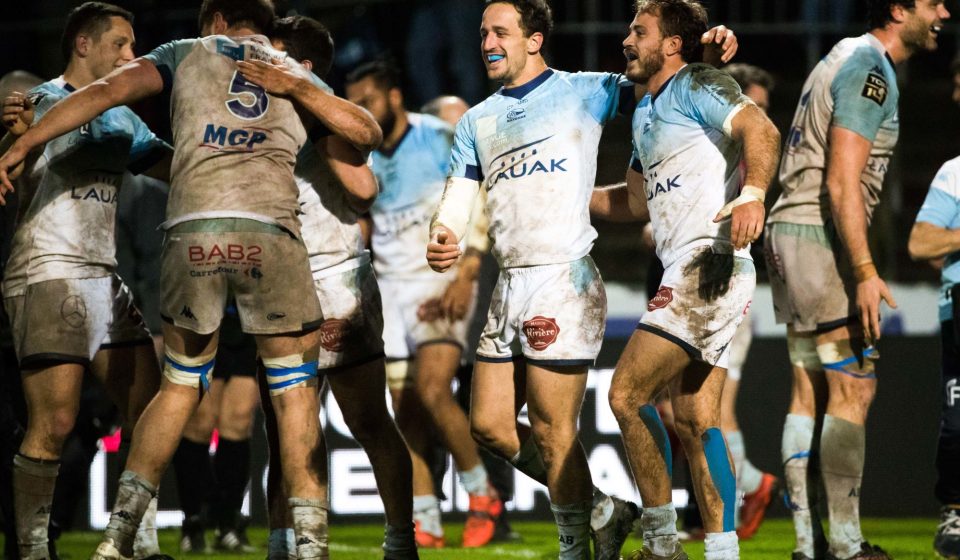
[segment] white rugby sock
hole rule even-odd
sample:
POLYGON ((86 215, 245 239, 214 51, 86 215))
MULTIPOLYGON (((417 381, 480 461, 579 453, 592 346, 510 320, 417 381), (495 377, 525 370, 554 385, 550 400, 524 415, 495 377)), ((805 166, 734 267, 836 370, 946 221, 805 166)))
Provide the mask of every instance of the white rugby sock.
POLYGON ((742 432, 738 430, 739 431, 727 432, 724 435, 726 439, 729 451, 733 458, 737 481, 737 489, 744 494, 749 494, 755 492, 759 487, 762 481, 763 473, 759 470, 747 459, 745 445, 742 432))
POLYGON ((148 557, 153 555, 160 554, 160 550, 156 526, 157 506, 157 498, 155 495, 150 501, 147 510, 145 511, 136 535, 134 545, 134 558, 140 559, 148 557))
POLYGON ((594 486, 593 495, 590 525, 594 531, 601 529, 609 523, 613 515, 615 509, 615 505, 612 499, 607 495, 594 486))
POLYGON ((551 510, 555 517, 558 528, 560 549, 559 560, 591 560, 591 555, 589 530, 592 505, 591 500, 567 505, 559 505, 551 503, 551 510))
POLYGON ((289 498, 288 502, 294 526, 297 557, 301 560, 325 560, 329 558, 328 543, 328 509, 325 501, 319 499, 289 498))
POLYGON ((656 555, 669 557, 674 554, 679 543, 676 526, 677 518, 676 510, 672 502, 661 506, 644 508, 641 518, 641 524, 644 546, 648 548, 656 555))
POLYGON ((859 512, 860 490, 864 464, 865 446, 865 427, 830 415, 825 414, 820 447, 822 475, 827 494, 830 525, 830 551, 839 558, 849 558, 860 552, 863 539, 860 526, 859 512))
POLYGON ((705 560, 739 560, 739 547, 737 533, 734 531, 718 533, 707 533, 705 537, 705 560))
POLYGON ((44 559, 48 558, 48 529, 53 496, 60 464, 59 460, 44 460, 29 458, 18 453, 13 458, 13 487, 17 536, 21 558, 25 560, 44 559))
POLYGON ((814 419, 806 416, 788 414, 784 426, 781 449, 784 468, 787 497, 787 506, 791 509, 796 537, 796 550, 810 558, 815 558, 816 532, 821 530, 813 506, 816 502, 816 488, 813 489, 813 496, 808 491, 808 468, 815 423, 814 419))
POLYGON ((479 463, 474 467, 464 471, 459 471, 460 483, 469 494, 486 496, 488 492, 488 475, 483 463, 479 463))
POLYGON ((444 533, 441 521, 441 514, 439 505, 439 501, 434 494, 413 496, 413 517, 415 522, 419 522, 419 530, 435 536, 442 536, 444 533))

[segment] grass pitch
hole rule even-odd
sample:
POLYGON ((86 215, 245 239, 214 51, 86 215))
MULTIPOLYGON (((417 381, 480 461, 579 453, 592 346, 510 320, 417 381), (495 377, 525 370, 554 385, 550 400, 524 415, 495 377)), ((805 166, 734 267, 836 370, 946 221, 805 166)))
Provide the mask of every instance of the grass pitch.
MULTIPOLYGON (((497 544, 479 549, 466 549, 458 548, 462 526, 452 523, 445 526, 449 547, 439 550, 421 550, 420 555, 424 560, 459 559, 477 560, 510 559, 544 560, 557 558, 557 534, 553 525, 545 522, 514 522, 513 527, 524 537, 521 543, 497 544)), ((936 518, 924 519, 870 519, 863 522, 864 534, 874 543, 883 547, 897 560, 926 560, 937 558, 932 549, 932 541, 937 522, 936 518)), ((382 541, 382 525, 338 525, 330 529, 331 558, 338 560, 371 560, 383 558, 379 546, 382 541)), ((747 560, 783 560, 789 558, 793 544, 793 532, 789 519, 773 519, 767 521, 753 539, 741 543, 741 557, 747 560)), ((159 534, 163 551, 177 558, 221 560, 262 559, 266 556, 266 529, 250 528, 249 533, 251 543, 262 548, 258 553, 247 555, 234 555, 223 553, 181 555, 178 551, 179 531, 166 529, 159 534)), ((62 560, 85 560, 99 541, 99 532, 68 533, 58 542, 62 560)), ((684 546, 691 558, 703 558, 703 543, 685 543, 684 546)), ((631 537, 624 548, 624 553, 640 546, 640 540, 631 537)), ((208 541, 213 539, 208 532, 208 541)))

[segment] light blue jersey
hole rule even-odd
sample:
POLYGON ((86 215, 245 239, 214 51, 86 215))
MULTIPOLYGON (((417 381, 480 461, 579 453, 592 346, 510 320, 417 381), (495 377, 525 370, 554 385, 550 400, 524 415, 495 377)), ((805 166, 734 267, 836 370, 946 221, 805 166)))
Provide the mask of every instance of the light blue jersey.
POLYGON ((597 235, 590 223, 589 202, 595 182, 598 146, 603 126, 619 112, 624 113, 634 107, 633 85, 620 75, 601 73, 570 73, 548 69, 534 80, 515 88, 503 88, 466 113, 457 126, 451 161, 450 176, 480 181, 487 192, 487 207, 494 254, 502 268, 572 262, 589 254, 597 235))
MULTIPOLYGON (((925 222, 941 228, 952 230, 960 229, 960 156, 945 163, 938 172, 916 219, 917 222, 925 222)), ((941 275, 942 288, 939 299, 939 320, 944 321, 952 319, 952 303, 950 295, 951 288, 960 281, 960 252, 953 252, 946 256, 941 275)))
POLYGON ((453 129, 448 123, 430 115, 407 113, 408 127, 397 146, 392 150, 376 150, 371 155, 372 169, 379 182, 380 193, 370 211, 373 220, 372 243, 375 270, 379 276, 394 277, 398 275, 433 275, 424 257, 424 248, 429 240, 429 223, 443 193, 453 139, 453 129))
MULTIPOLYGON (((90 122, 47 143, 37 163, 20 181, 22 206, 5 274, 4 296, 21 294, 27 285, 48 280, 102 277, 112 273, 116 266, 115 228, 118 190, 126 170, 139 173, 148 169, 170 153, 170 147, 155 136, 137 115, 127 107, 121 106, 106 111, 90 122)), ((35 118, 40 121, 49 108, 75 90, 61 77, 38 86, 27 94, 36 106, 35 118)))
POLYGON ((713 246, 715 251, 750 258, 748 248, 735 252, 730 240, 730 219, 717 224, 712 221, 724 205, 739 195, 741 144, 730 137, 733 117, 747 104, 752 104, 730 75, 705 64, 691 64, 684 67, 662 87, 656 96, 647 94, 639 103, 633 117, 633 138, 634 152, 630 167, 644 175, 646 195, 658 257, 666 268, 679 257, 698 247, 713 246))
POLYGON ((879 201, 882 185, 899 133, 898 101, 899 94, 894 66, 879 40, 869 33, 861 36, 842 40, 818 64, 807 79, 785 144, 779 175, 784 189, 771 211, 768 221, 822 226, 831 213, 825 178, 829 131, 834 126, 852 131, 871 142, 870 157, 860 177, 867 218, 872 216, 873 209, 879 201))

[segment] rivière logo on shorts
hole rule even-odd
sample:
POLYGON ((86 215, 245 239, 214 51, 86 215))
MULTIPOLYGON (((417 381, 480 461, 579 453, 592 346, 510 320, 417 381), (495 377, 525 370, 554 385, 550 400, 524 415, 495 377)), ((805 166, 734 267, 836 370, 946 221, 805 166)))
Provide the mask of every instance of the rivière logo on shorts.
POLYGON ((539 351, 545 349, 555 342, 559 334, 560 329, 554 318, 548 318, 538 315, 523 323, 523 331, 527 338, 528 342, 533 349, 539 351))
POLYGON ((652 311, 664 308, 672 302, 673 298, 672 291, 674 290, 670 287, 662 285, 654 296, 648 303, 648 311, 652 311))
POLYGON ((348 321, 341 319, 328 319, 323 322, 319 330, 320 343, 323 348, 331 352, 339 352, 343 351, 345 344, 345 340, 350 329, 350 325, 348 321))

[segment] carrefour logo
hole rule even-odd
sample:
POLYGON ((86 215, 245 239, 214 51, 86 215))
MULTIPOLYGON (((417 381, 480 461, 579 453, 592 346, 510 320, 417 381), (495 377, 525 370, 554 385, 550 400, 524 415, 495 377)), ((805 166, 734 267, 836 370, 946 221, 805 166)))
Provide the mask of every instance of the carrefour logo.
POLYGON ((256 145, 261 144, 270 137, 265 129, 252 127, 231 129, 224 126, 217 126, 213 124, 207 124, 201 145, 203 147, 212 148, 219 151, 254 151, 256 145))
POLYGON ((510 150, 493 158, 490 165, 492 178, 488 185, 488 190, 492 189, 500 180, 511 180, 534 175, 538 173, 567 173, 567 158, 545 157, 537 147, 553 136, 549 136, 510 150))

